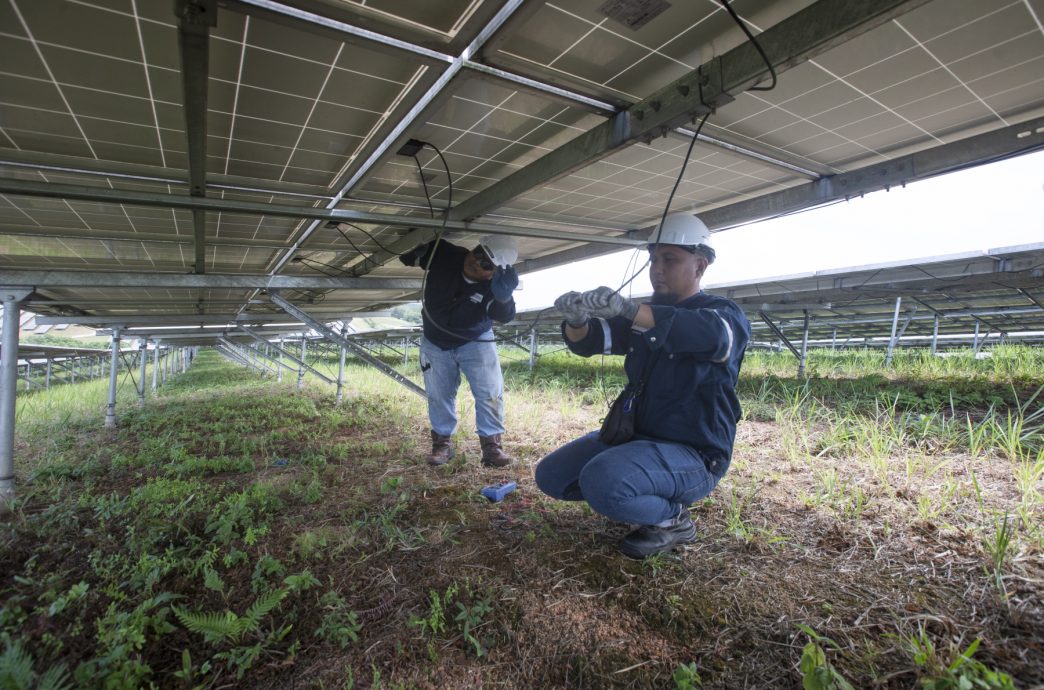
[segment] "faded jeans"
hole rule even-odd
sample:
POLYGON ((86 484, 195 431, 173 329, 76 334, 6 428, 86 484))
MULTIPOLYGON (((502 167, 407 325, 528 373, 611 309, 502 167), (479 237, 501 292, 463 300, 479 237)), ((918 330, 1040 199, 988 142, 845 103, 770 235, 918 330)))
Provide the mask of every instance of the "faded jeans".
POLYGON ((586 500, 593 510, 614 521, 640 525, 653 525, 676 517, 691 504, 709 494, 721 478, 710 473, 697 450, 682 444, 641 438, 615 446, 604 444, 598 438, 598 432, 593 432, 563 446, 541 460, 535 468, 536 484, 546 494, 557 499, 571 501, 586 500))
POLYGON ((428 403, 428 412, 432 430, 439 435, 448 436, 453 434, 457 427, 456 398, 462 372, 469 384, 475 400, 477 434, 481 436, 503 434, 504 392, 502 371, 492 332, 488 331, 476 340, 445 351, 422 337, 420 349, 420 361, 428 403))

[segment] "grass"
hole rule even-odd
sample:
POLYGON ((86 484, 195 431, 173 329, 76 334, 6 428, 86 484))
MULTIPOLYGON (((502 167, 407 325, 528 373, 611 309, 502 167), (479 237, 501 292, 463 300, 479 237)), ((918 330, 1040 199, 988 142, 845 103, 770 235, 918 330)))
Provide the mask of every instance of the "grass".
MULTIPOLYGON (((691 508, 700 533, 692 549, 636 563, 618 555, 614 541, 626 531, 579 504, 550 501, 532 485, 532 465, 556 446, 593 428, 624 381, 619 358, 585 360, 549 351, 531 373, 525 352, 504 350, 509 450, 520 462, 502 471, 481 468, 470 393, 461 388, 457 460, 441 469, 426 467, 427 422, 423 400, 368 367, 350 364, 344 402, 309 374, 301 391, 291 375, 280 385, 205 352, 138 409, 133 385, 121 384, 116 430, 102 429, 106 380, 84 382, 18 397, 17 501, 0 534, 0 685, 7 687, 398 687, 776 688, 781 687, 1031 687, 1044 681, 1033 653, 1044 641, 1041 372, 1040 351, 999 347, 991 360, 898 352, 892 369, 882 374, 879 353, 812 353, 808 380, 796 380, 792 357, 750 353, 739 385, 744 409, 732 468, 715 492, 691 508), (477 495, 482 486, 508 479, 520 485, 501 505, 477 495)), ((415 349, 407 366, 393 353, 385 361, 417 379, 415 349)), ((319 356, 319 367, 336 375, 336 355, 319 356)))

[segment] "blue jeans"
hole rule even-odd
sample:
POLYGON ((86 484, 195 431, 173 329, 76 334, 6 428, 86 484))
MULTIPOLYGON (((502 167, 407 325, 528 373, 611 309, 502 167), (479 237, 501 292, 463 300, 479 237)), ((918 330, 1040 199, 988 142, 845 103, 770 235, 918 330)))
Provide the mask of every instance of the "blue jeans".
POLYGON ((422 337, 420 348, 420 361, 427 396, 429 418, 433 432, 445 436, 451 436, 457 428, 456 398, 461 372, 466 377, 475 400, 477 434, 481 436, 490 436, 503 433, 504 391, 502 372, 491 330, 476 340, 448 350, 443 350, 422 337))
POLYGON ((586 500, 593 510, 614 521, 642 525, 653 525, 676 517, 691 504, 710 493, 720 479, 708 471, 700 454, 687 445, 641 438, 612 447, 598 440, 598 432, 593 432, 563 446, 541 460, 535 469, 536 484, 546 494, 557 499, 571 501, 586 500))

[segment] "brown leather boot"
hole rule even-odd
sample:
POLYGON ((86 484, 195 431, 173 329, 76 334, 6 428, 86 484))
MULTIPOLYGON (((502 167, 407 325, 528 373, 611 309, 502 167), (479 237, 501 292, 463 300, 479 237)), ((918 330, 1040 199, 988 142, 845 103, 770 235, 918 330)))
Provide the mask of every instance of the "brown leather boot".
POLYGON ((482 456, 481 461, 484 466, 493 467, 503 467, 512 463, 513 459, 502 450, 501 443, 502 434, 498 434, 486 437, 480 436, 480 443, 482 451, 482 456))
POLYGON ((439 466, 445 464, 454 457, 455 452, 451 437, 438 434, 433 429, 431 432, 432 444, 432 448, 431 452, 426 458, 428 465, 439 466))

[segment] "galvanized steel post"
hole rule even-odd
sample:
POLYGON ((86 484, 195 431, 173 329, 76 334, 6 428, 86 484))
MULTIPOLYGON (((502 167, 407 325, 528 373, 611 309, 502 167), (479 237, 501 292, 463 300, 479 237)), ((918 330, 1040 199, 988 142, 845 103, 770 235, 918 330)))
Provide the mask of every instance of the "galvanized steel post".
POLYGON ((809 329, 809 315, 808 310, 803 310, 804 315, 803 332, 803 338, 801 351, 799 361, 798 373, 797 374, 798 378, 804 378, 805 374, 807 354, 807 348, 809 329))
MULTIPOLYGON (((336 392, 336 401, 339 405, 342 401, 344 371, 346 356, 346 349, 342 344, 340 347, 340 352, 336 392)), ((341 330, 342 337, 346 336, 348 331, 346 326, 343 326, 341 330)))
POLYGON ((303 380, 305 372, 305 368, 304 363, 306 362, 307 344, 307 339, 306 334, 302 334, 301 341, 301 365, 298 370, 297 387, 300 390, 303 386, 303 380))
POLYGON ((108 397, 106 409, 105 423, 105 427, 110 428, 114 427, 116 423, 116 417, 115 412, 117 385, 119 352, 120 350, 120 328, 116 327, 112 329, 112 339, 109 382, 108 397))
POLYGON ((2 336, 0 343, 0 514, 8 512, 15 493, 13 464, 16 405, 18 346, 21 301, 29 294, 29 290, 4 290, 2 294, 3 303, 2 336))
POLYGON ((896 343, 896 336, 898 324, 898 318, 901 306, 902 297, 897 297, 896 300, 892 324, 891 334, 887 350, 885 365, 890 366, 892 362, 894 347, 896 343))
POLYGON ((147 357, 147 340, 141 337, 140 342, 140 387, 138 391, 139 395, 139 406, 145 406, 145 396, 146 386, 145 381, 147 357))

